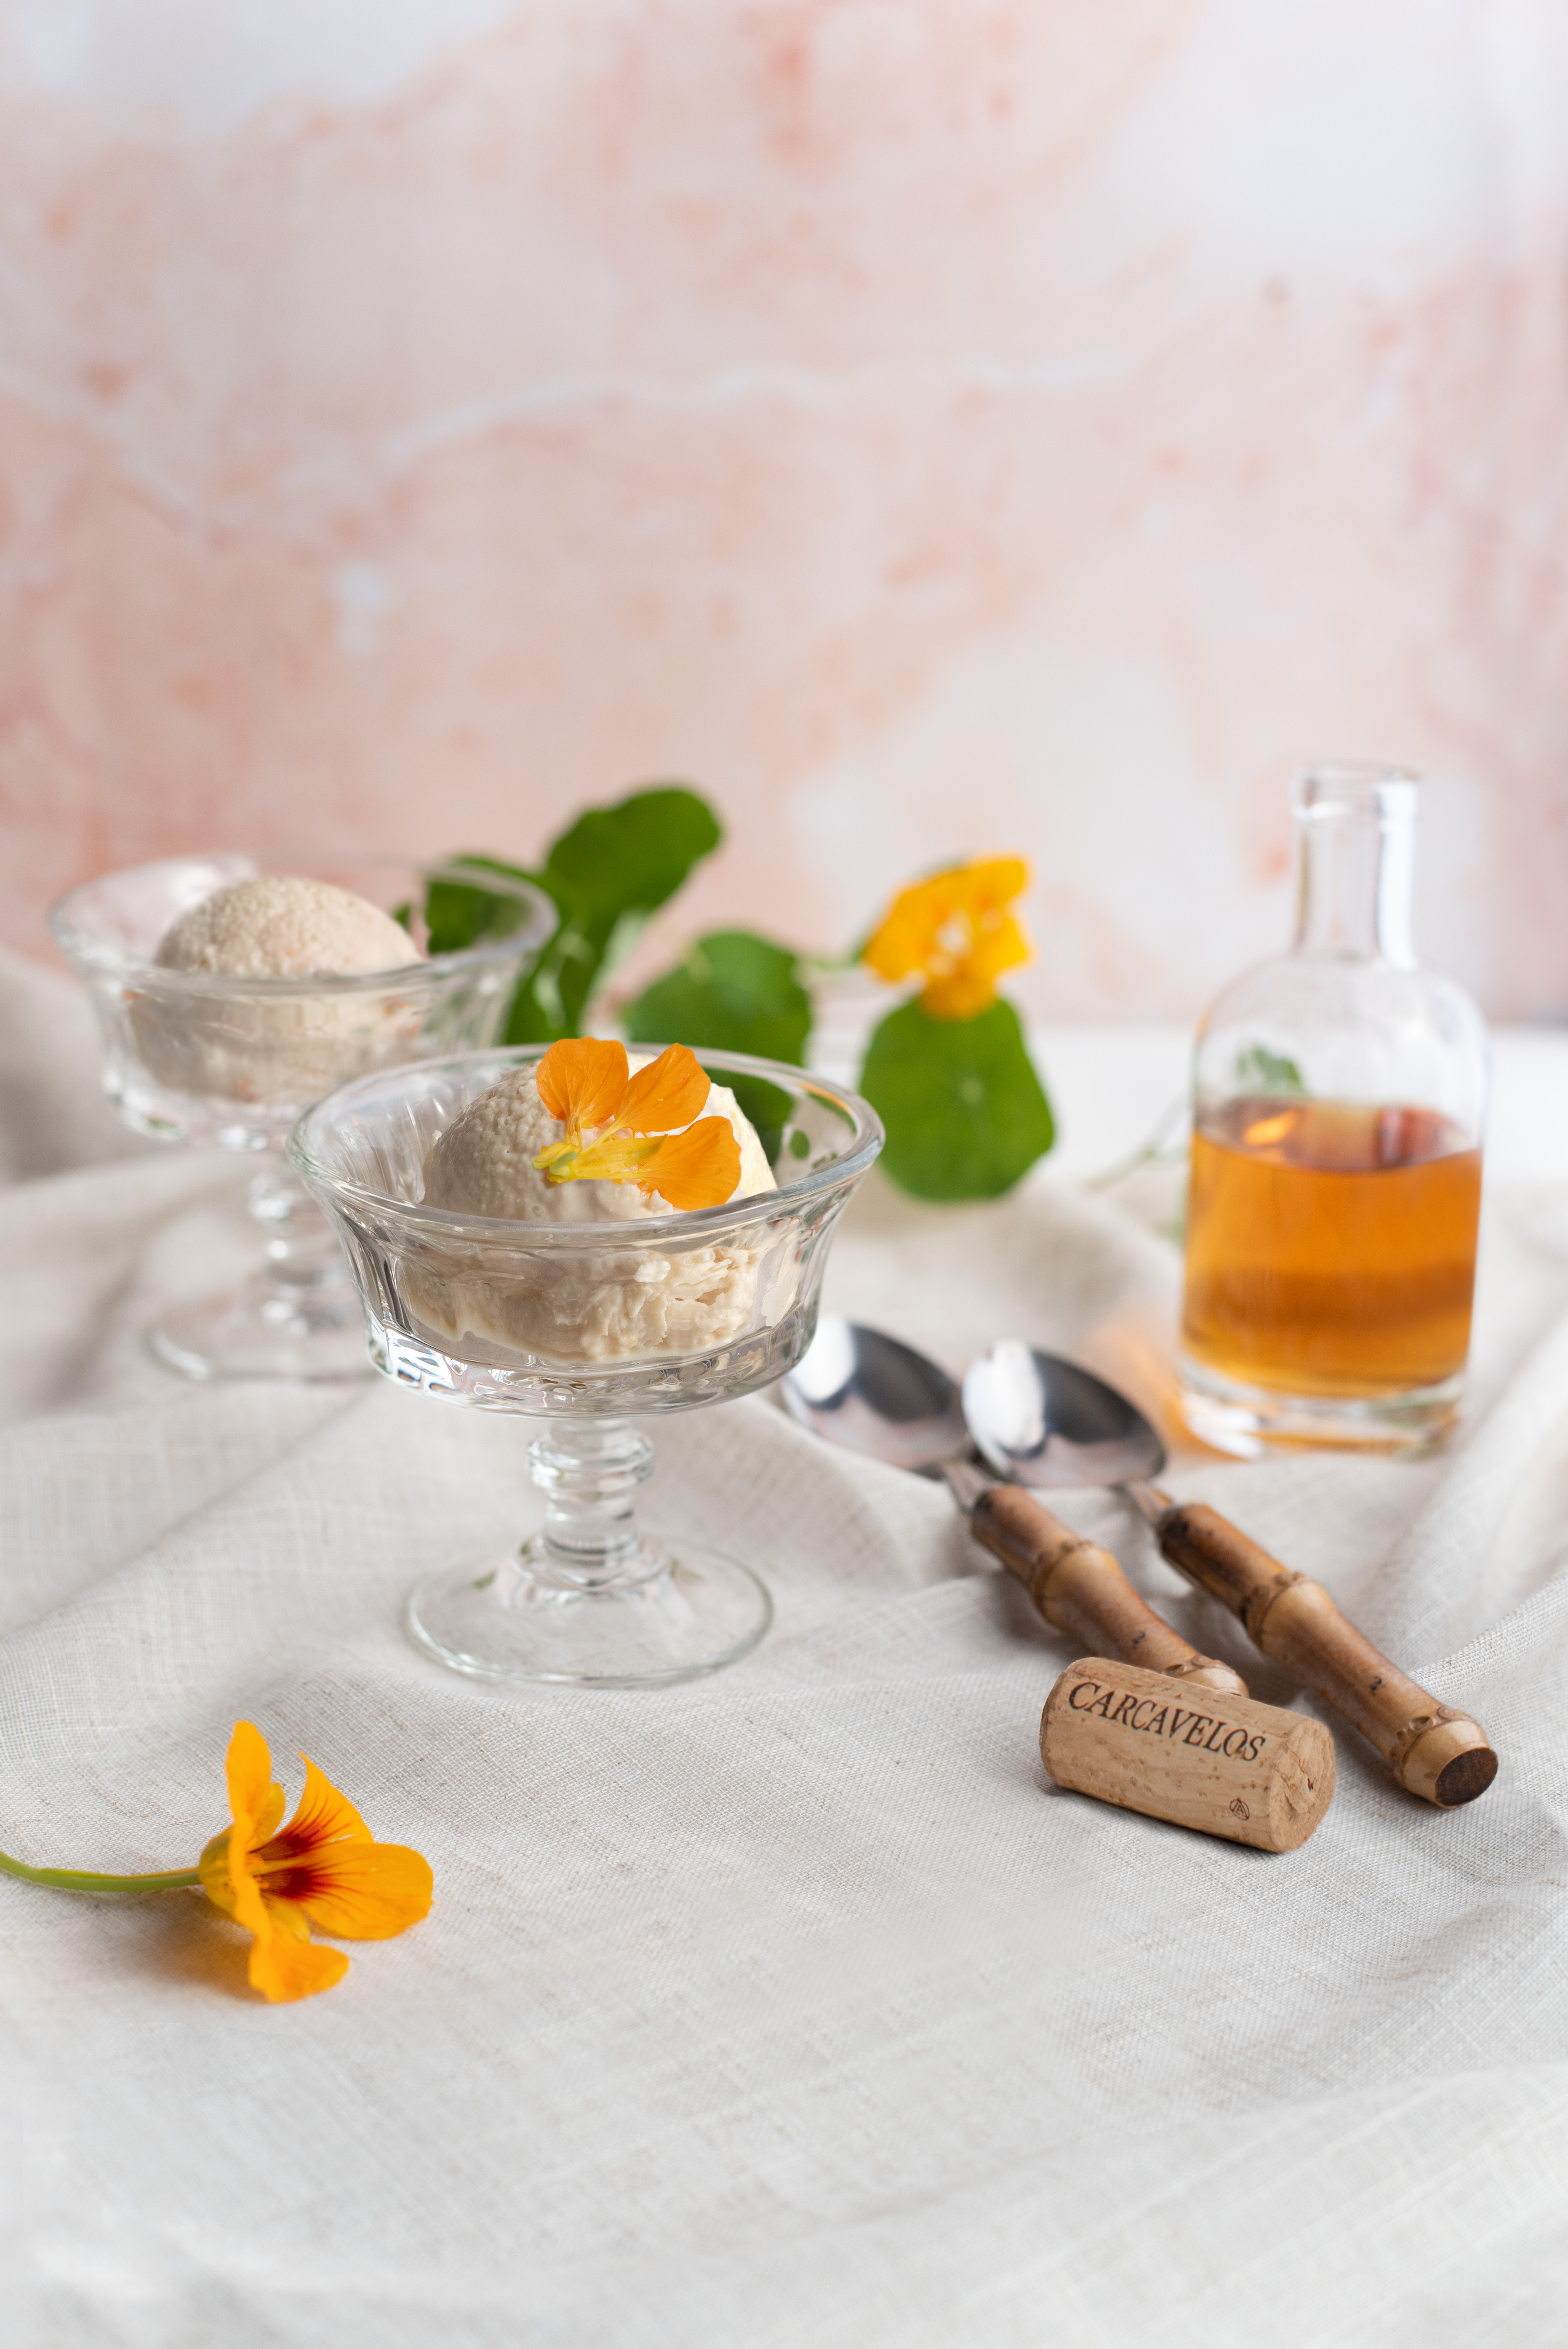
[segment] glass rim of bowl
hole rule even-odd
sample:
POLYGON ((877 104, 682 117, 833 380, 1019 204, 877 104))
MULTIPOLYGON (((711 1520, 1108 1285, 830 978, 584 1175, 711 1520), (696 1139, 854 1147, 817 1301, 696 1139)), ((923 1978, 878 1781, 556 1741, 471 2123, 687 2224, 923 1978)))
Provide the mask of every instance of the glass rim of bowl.
POLYGON ((545 944, 561 916, 548 892, 533 881, 455 862, 380 852, 317 849, 306 851, 218 849, 162 858, 109 871, 77 885, 51 905, 46 917, 52 936, 74 965, 194 997, 280 1000, 377 993, 418 985, 425 973, 447 976, 528 952, 545 944), (191 864, 239 858, 267 865, 253 874, 235 874, 235 881, 294 870, 307 879, 311 864, 398 868, 432 879, 485 890, 546 916, 533 935, 533 925, 526 921, 511 936, 366 972, 272 978, 176 969, 82 934, 70 918, 74 904, 106 883, 191 864))
MULTIPOLYGON (((357 1185, 327 1167, 310 1146, 310 1130, 330 1112, 339 1115, 351 1107, 354 1094, 378 1090, 395 1076, 420 1087, 438 1079, 443 1071, 485 1062, 500 1073, 542 1059, 552 1045, 536 1042, 410 1062, 355 1079, 313 1104, 298 1120, 285 1146, 288 1162, 319 1193, 360 1208, 392 1214, 417 1227, 452 1240, 469 1239, 526 1254, 543 1249, 603 1251, 619 1246, 645 1248, 686 1235, 716 1234, 765 1220, 783 1205, 792 1208, 861 1179, 882 1152, 886 1133, 877 1111, 858 1092, 798 1066, 714 1048, 692 1048, 703 1066, 812 1092, 855 1123, 859 1138, 844 1154, 775 1187, 702 1209, 674 1211, 645 1218, 557 1224, 485 1216, 428 1206, 357 1185)), ((639 1043, 632 1049, 655 1054, 668 1046, 639 1043)))

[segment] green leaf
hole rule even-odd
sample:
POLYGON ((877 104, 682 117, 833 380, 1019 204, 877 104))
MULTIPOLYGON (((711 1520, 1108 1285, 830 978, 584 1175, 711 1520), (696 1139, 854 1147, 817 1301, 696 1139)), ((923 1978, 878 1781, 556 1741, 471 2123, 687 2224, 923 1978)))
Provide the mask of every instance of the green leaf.
POLYGON ((719 843, 721 828, 706 802, 684 786, 664 786, 634 793, 612 807, 586 811, 552 844, 538 878, 562 914, 560 926, 520 987, 509 1018, 505 1040, 509 1043, 548 1041, 578 1033, 591 996, 647 918, 678 890, 696 864, 719 843))
POLYGON ((919 1198, 947 1201, 994 1197, 1009 1189, 1052 1144, 1056 1134, 1050 1107, 1027 1053, 1016 1011, 1003 999, 967 1021, 932 1019, 915 998, 891 1012, 872 1033, 859 1087, 884 1121, 888 1137, 881 1163, 894 1183, 919 1198))
MULTIPOLYGON (((517 906, 513 897, 444 880, 433 880, 427 888, 425 911, 428 951, 431 955, 463 951, 488 936, 516 925, 517 906)), ((493 872, 539 885, 543 877, 483 854, 465 854, 448 859, 449 865, 493 872)))
POLYGON ((1306 1086, 1297 1064, 1291 1058, 1277 1054, 1262 1045, 1252 1045, 1238 1054, 1234 1065, 1233 1082, 1237 1092, 1256 1092, 1270 1095, 1305 1095, 1306 1086))
MULTIPOLYGON (((799 978, 796 956, 789 949, 742 930, 711 933, 694 943, 674 968, 651 984, 622 1014, 622 1025, 631 1042, 683 1042, 700 1054, 706 1049, 740 1051, 800 1065, 812 1020, 812 1000, 799 978)), ((755 1128, 770 1164, 777 1155, 791 1104, 788 1093, 758 1078, 732 1075, 716 1068, 707 1071, 714 1082, 728 1086, 755 1128)))
POLYGON ((685 786, 665 786, 640 792, 608 808, 588 810, 552 843, 545 861, 546 874, 572 902, 585 929, 603 945, 624 911, 655 911, 680 887, 695 864, 717 847, 722 835, 718 823, 705 801, 685 786))
POLYGON ((812 1020, 812 999, 799 981, 794 952, 744 931, 720 931, 696 940, 675 968, 649 986, 621 1015, 625 1033, 632 1041, 681 1041, 696 1050, 708 1048, 746 1052, 800 1065, 812 1020))

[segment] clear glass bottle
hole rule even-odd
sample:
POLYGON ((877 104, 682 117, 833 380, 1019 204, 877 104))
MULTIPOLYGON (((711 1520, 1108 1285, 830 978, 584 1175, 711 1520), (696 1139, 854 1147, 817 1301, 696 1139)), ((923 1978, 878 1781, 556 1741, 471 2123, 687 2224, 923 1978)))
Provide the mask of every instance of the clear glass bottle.
POLYGON ((1246 972, 1219 996, 1197 1031, 1181 1371, 1184 1409, 1193 1432, 1219 1449, 1251 1456, 1271 1443, 1420 1451, 1439 1440, 1456 1416, 1469 1347, 1480 1203, 1488 1052, 1483 1020, 1463 988, 1417 966, 1410 941, 1410 905, 1419 785, 1414 776, 1380 766, 1345 764, 1309 770, 1295 781, 1298 924, 1291 953, 1246 972))

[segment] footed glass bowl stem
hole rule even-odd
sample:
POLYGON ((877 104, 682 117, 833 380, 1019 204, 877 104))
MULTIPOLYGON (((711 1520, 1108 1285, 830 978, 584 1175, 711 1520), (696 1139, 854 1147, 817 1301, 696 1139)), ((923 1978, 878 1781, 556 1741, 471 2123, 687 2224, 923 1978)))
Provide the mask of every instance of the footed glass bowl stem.
POLYGON ((340 1245, 328 1219, 279 1153, 269 1153, 265 1168, 252 1180, 247 1206, 263 1229, 265 1257, 275 1280, 312 1286, 326 1279, 355 1294, 352 1279, 340 1245))
POLYGON ((530 1445, 528 1456, 531 1479, 547 1495, 545 1524, 526 1550, 537 1576, 558 1578, 563 1588, 603 1589, 636 1581, 657 1570, 663 1556, 644 1545, 633 1504, 637 1486, 653 1474, 654 1444, 624 1419, 564 1419, 555 1423, 530 1445))
POLYGON ((529 1474, 546 1496, 545 1525, 509 1557, 455 1577, 449 1571, 428 1578, 410 1596, 406 1622, 416 1642, 447 1666, 478 1678, 605 1687, 654 1687, 703 1676, 745 1655, 765 1635, 773 1612, 767 1588, 748 1568, 720 1552, 687 1541, 669 1545, 644 1535, 634 1516, 634 1494, 654 1469, 654 1444, 625 1419, 562 1415, 528 1447, 529 1474))
POLYGON ((366 1374, 363 1314, 355 1283, 332 1225, 279 1152, 269 1152, 249 1187, 248 1208, 263 1231, 265 1266, 229 1291, 173 1308, 155 1323, 148 1335, 153 1352, 169 1366, 191 1378, 280 1377, 330 1383, 360 1379, 366 1374))

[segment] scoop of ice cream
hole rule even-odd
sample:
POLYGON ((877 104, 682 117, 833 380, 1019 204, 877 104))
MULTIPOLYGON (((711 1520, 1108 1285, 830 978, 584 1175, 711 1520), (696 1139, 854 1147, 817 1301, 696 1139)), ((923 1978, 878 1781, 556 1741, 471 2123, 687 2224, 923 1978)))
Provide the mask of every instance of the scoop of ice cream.
MULTIPOLYGON (((676 1212, 656 1192, 647 1196, 633 1183, 579 1181, 552 1185, 531 1163, 546 1146, 562 1139, 565 1130, 541 1101, 534 1067, 525 1066, 510 1071, 467 1108, 433 1146, 425 1167, 425 1204, 458 1212, 511 1220, 559 1222, 634 1221, 676 1212)), ((777 1186, 756 1131, 727 1088, 712 1085, 700 1116, 726 1116, 740 1146, 740 1172, 734 1200, 777 1186)), ((654 1054, 629 1055, 632 1072, 650 1063, 654 1054)))
MULTIPOLYGON (((631 1232, 602 1249, 539 1252, 523 1275, 511 1259, 466 1245, 444 1263, 438 1241, 404 1277, 406 1302, 437 1342, 471 1359, 472 1347, 576 1361, 703 1352, 727 1344, 750 1325, 769 1236, 760 1229, 753 1241, 665 1240, 658 1247, 637 1248, 631 1232)), ((475 1101, 438 1140, 426 1159, 424 1204, 449 1211, 527 1223, 631 1226, 676 1213, 656 1193, 645 1197, 634 1184, 582 1180, 552 1185, 531 1161, 565 1131, 540 1100, 534 1068, 512 1070, 475 1101)), ((739 1143, 742 1167, 732 1201, 776 1189, 776 1181, 755 1130, 728 1089, 713 1085, 700 1115, 727 1117, 739 1143)), ((634 1071, 655 1056, 632 1055, 634 1071)))
POLYGON ((398 983, 397 972, 425 960, 407 931, 374 905, 339 887, 304 877, 268 875, 222 886, 180 916, 164 936, 154 959, 160 968, 211 980, 199 989, 145 983, 131 993, 128 1013, 138 1058, 159 1082, 181 1093, 261 1107, 284 1118, 364 1069, 408 1057, 418 1047, 426 1011, 420 993, 398 983), (388 987, 280 993, 275 1000, 222 981, 331 979, 387 971, 388 987))
POLYGON ((155 959, 160 967, 246 978, 296 978, 350 975, 395 968, 423 958, 408 933, 387 913, 352 893, 315 879, 268 874, 223 886, 181 915, 160 940, 155 959))

